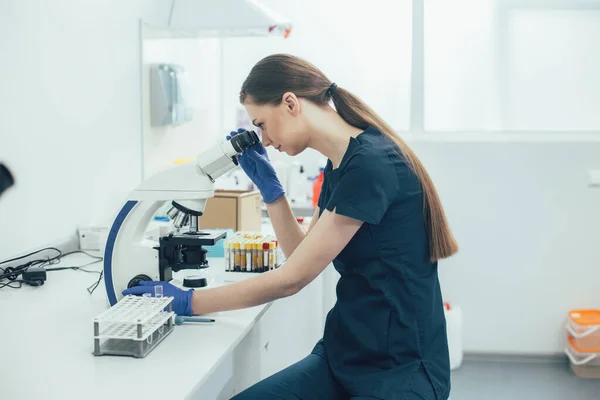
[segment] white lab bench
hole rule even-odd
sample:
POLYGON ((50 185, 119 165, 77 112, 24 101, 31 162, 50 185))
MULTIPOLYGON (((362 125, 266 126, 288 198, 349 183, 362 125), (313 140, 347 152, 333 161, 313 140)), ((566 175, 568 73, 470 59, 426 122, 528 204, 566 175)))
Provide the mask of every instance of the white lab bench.
MULTIPOLYGON (((37 288, 26 286, 20 289, 0 289, 2 316, 0 331, 0 396, 3 400, 22 399, 119 399, 124 398, 161 399, 228 399, 236 393, 307 355, 322 334, 325 313, 330 305, 324 298, 323 274, 295 296, 252 308, 214 314, 215 324, 196 325, 190 324, 180 325, 145 358, 93 356, 93 318, 108 307, 103 281, 91 296, 85 289, 97 279, 97 275, 76 271, 49 272, 46 284, 37 288)), ((217 280, 244 279, 254 274, 227 273, 223 271, 223 259, 208 259, 217 280)), ((65 257, 59 266, 80 265, 90 261, 86 255, 77 254, 65 257)), ((90 267, 100 271, 102 262, 90 267)))

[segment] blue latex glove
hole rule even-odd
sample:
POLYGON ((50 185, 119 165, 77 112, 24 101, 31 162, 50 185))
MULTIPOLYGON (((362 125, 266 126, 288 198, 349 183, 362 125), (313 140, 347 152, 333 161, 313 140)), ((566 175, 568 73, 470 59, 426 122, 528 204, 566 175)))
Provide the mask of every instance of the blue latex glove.
POLYGON ((124 295, 141 295, 148 293, 154 296, 154 287, 160 284, 163 288, 163 296, 168 297, 173 297, 172 308, 176 315, 192 316, 192 307, 191 302, 193 291, 193 289, 187 290, 183 290, 169 283, 161 281, 141 281, 139 285, 125 290, 121 293, 124 295))
MULTIPOLYGON (((265 203, 272 203, 284 194, 284 190, 268 157, 265 147, 260 142, 245 150, 238 158, 239 164, 258 189, 259 189, 265 203)), ((227 140, 236 135, 246 130, 241 128, 236 131, 233 131, 227 136, 227 140)))

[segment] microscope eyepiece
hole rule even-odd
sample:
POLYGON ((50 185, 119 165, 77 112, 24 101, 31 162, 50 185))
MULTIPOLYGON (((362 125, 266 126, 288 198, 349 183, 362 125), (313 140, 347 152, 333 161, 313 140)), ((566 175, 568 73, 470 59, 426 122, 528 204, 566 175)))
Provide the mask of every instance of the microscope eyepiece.
POLYGON ((238 153, 242 153, 251 146, 260 142, 259 138, 255 131, 245 131, 241 133, 234 136, 230 139, 231 143, 234 148, 238 153))
POLYGON ((213 183, 218 178, 234 168, 238 165, 237 157, 253 145, 260 143, 260 140, 256 132, 247 130, 235 135, 229 139, 224 140, 214 147, 206 150, 198 156, 197 166, 213 183))

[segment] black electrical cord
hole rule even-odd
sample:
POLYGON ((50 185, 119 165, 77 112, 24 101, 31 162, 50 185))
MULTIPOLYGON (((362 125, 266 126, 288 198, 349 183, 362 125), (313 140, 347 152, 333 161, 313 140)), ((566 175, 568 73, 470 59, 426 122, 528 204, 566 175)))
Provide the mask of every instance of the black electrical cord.
POLYGON ((103 257, 93 255, 85 251, 81 250, 75 250, 77 251, 73 251, 62 254, 62 257, 65 257, 69 255, 76 254, 84 254, 92 258, 99 260, 103 260, 103 257))
POLYGON ((98 280, 93 284, 88 287, 87 290, 90 295, 93 294, 93 293, 100 283, 103 277, 103 270, 102 270, 99 275, 98 280))
POLYGON ((90 295, 93 293, 98 286, 103 276, 103 271, 93 271, 85 269, 85 267, 95 264, 103 260, 103 257, 95 256, 84 251, 79 250, 66 253, 62 255, 61 259, 66 256, 79 253, 85 254, 92 258, 96 260, 79 266, 64 267, 46 268, 46 271, 50 271, 73 270, 80 271, 88 273, 98 273, 98 280, 88 287, 87 290, 90 295))
POLYGON ((28 254, 0 262, 0 265, 23 259, 42 252, 50 250, 58 252, 57 256, 40 259, 31 260, 26 263, 14 267, 0 268, 1 272, 0 278, 0 289, 6 287, 14 288, 16 289, 21 288, 23 283, 28 282, 17 278, 30 267, 33 266, 43 267, 46 271, 56 271, 71 270, 80 271, 88 273, 99 274, 99 279, 87 288, 88 292, 92 294, 99 284, 103 275, 103 271, 93 271, 84 268, 88 266, 102 261, 103 257, 96 256, 80 250, 63 253, 60 250, 53 247, 49 247, 32 252, 28 254), (94 259, 92 262, 78 266, 61 267, 47 268, 47 266, 59 264, 64 257, 79 253, 84 254, 94 259), (1 282, 1 281, 7 279, 11 282, 1 282))
POLYGON ((57 255, 43 259, 35 259, 14 267, 3 268, 2 273, 0 276, 0 281, 7 279, 14 281, 31 266, 37 266, 52 265, 60 262, 60 258, 64 255, 59 249, 52 247, 48 247, 24 255, 0 262, 0 265, 20 260, 45 251, 54 251, 58 253, 57 255))
POLYGON ((100 271, 93 271, 85 269, 84 267, 100 262, 102 260, 96 260, 89 263, 79 266, 60 267, 50 268, 45 268, 46 271, 54 271, 73 270, 77 270, 88 273, 100 274, 100 271))
POLYGON ((6 287, 17 289, 21 288, 24 281, 22 280, 13 280, 15 281, 4 282, 0 282, 0 289, 6 287))
MULTIPOLYGON (((62 256, 62 252, 58 249, 53 247, 48 247, 41 249, 21 256, 6 260, 0 262, 0 265, 26 258, 39 253, 50 250, 55 251, 59 254, 58 257, 62 256)), ((72 253, 67 253, 67 255, 73 253, 71 252, 72 253)))

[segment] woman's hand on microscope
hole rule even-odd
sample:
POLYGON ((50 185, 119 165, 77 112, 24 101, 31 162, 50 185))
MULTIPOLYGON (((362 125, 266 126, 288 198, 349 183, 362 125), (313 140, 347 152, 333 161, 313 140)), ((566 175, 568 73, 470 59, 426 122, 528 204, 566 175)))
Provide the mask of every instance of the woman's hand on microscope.
POLYGON ((135 286, 127 289, 122 292, 123 295, 136 295, 140 296, 147 293, 154 297, 155 293, 155 286, 159 285, 162 286, 163 292, 163 296, 169 297, 173 297, 172 306, 173 311, 178 315, 188 316, 192 316, 192 301, 193 289, 187 290, 183 290, 167 282, 159 281, 140 281, 139 286, 135 286))
MULTIPOLYGON (((284 190, 268 157, 266 149, 260 141, 246 150, 238 157, 239 163, 244 171, 260 191, 264 201, 268 204, 272 203, 284 194, 284 190)), ((227 137, 227 140, 236 135, 245 131, 245 129, 241 128, 236 131, 232 131, 227 137)))

